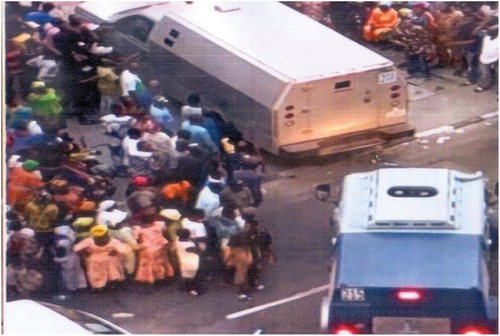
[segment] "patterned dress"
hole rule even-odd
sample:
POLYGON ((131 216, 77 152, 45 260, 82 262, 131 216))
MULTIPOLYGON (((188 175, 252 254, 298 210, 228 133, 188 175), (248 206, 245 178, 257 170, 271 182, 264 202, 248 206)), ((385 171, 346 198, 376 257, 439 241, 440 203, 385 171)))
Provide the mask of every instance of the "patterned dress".
POLYGON ((163 236, 163 231, 165 230, 165 226, 163 222, 158 221, 148 226, 133 226, 133 235, 139 245, 138 264, 135 279, 136 281, 141 282, 153 283, 157 280, 161 280, 174 275, 174 271, 167 257, 165 248, 168 242, 163 236))

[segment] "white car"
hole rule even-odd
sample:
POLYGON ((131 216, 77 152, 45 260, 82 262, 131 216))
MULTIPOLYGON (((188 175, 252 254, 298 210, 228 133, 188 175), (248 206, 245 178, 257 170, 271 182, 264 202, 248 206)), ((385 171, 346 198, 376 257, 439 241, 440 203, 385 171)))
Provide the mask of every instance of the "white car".
POLYGON ((19 300, 17 301, 7 302, 4 307, 4 318, 3 322, 4 330, 4 334, 36 334, 41 335, 66 334, 129 334, 131 333, 117 326, 112 323, 92 314, 80 310, 70 309, 60 306, 43 302, 37 302, 30 300, 19 300))

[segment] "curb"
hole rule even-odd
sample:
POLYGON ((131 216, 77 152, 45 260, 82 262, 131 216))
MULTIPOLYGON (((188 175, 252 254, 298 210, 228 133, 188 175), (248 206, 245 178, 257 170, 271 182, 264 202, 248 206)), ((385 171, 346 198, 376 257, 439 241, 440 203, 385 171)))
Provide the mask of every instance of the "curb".
MULTIPOLYGON (((448 133, 460 128, 493 118, 498 117, 499 113, 498 111, 494 111, 496 112, 485 113, 475 117, 454 123, 454 124, 443 126, 438 127, 434 129, 424 131, 417 133, 410 137, 406 137, 393 140, 388 143, 381 145, 382 148, 390 148, 406 143, 410 142, 429 136, 434 136, 443 133, 448 133)), ((288 176, 284 176, 280 173, 276 173, 263 178, 262 183, 272 182, 277 180, 291 178, 295 178, 295 176, 292 177, 288 176)))
POLYGON ((471 119, 466 120, 450 125, 451 126, 455 129, 456 129, 480 122, 491 118, 498 117, 498 111, 494 112, 488 113, 486 113, 471 119))
POLYGON ((496 112, 487 113, 474 117, 445 126, 442 126, 437 128, 416 133, 412 139, 408 140, 409 141, 416 139, 447 132, 450 132, 456 129, 462 128, 466 126, 481 122, 482 121, 493 118, 498 117, 498 111, 494 111, 496 112))

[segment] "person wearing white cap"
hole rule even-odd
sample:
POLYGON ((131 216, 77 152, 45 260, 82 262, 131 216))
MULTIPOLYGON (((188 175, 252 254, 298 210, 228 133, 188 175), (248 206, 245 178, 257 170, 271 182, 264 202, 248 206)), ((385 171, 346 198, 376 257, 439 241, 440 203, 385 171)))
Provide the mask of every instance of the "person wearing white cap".
POLYGON ((159 214, 165 224, 166 228, 166 237, 169 241, 171 243, 176 241, 176 231, 182 228, 180 221, 182 216, 178 210, 174 209, 162 209, 159 214))
POLYGON ((397 11, 391 7, 391 2, 380 2, 379 6, 373 9, 367 21, 363 27, 363 35, 364 39, 370 42, 376 42, 380 40, 396 26, 399 21, 397 11))

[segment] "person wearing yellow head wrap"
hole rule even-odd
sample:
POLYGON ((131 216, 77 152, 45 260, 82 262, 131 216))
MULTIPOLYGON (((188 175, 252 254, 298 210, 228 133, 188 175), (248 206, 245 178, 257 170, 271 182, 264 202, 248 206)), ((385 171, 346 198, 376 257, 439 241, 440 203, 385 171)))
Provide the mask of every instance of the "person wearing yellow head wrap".
POLYGON ((96 237, 100 238, 104 237, 107 233, 108 232, 108 228, 104 225, 96 225, 90 229, 90 233, 93 238, 97 238, 96 237))
POLYGON ((80 217, 75 220, 72 224, 76 234, 76 237, 77 241, 80 241, 86 238, 87 238, 91 237, 90 230, 95 224, 94 218, 90 217, 80 217))
POLYGON ((73 246, 73 251, 79 253, 84 256, 89 283, 92 289, 100 289, 106 286, 109 281, 121 281, 125 279, 124 271, 122 263, 122 258, 126 252, 126 247, 118 240, 109 236, 107 227, 103 225, 95 225, 90 230, 91 237, 85 239, 73 246))

